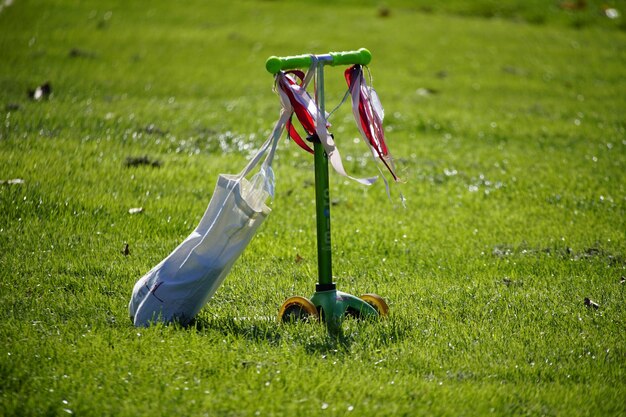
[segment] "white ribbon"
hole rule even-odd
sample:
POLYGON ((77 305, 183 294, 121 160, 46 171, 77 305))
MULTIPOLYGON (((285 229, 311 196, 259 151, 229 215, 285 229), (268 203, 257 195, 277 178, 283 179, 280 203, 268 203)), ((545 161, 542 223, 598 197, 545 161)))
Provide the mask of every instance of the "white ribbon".
MULTIPOLYGON (((308 70, 302 85, 292 84, 286 81, 277 83, 280 88, 277 89, 284 109, 292 114, 294 111, 286 92, 282 89, 281 85, 287 85, 294 97, 307 111, 315 121, 316 133, 320 141, 323 146, 329 161, 334 170, 340 175, 365 185, 371 185, 376 181, 378 177, 364 178, 356 178, 348 175, 343 165, 339 151, 332 136, 328 130, 329 124, 327 120, 328 115, 323 113, 315 102, 307 92, 306 88, 312 78, 311 75, 316 73, 317 65, 322 65, 316 59, 312 59, 312 64, 308 70)), ((287 77, 282 73, 278 73, 277 77, 287 77)))

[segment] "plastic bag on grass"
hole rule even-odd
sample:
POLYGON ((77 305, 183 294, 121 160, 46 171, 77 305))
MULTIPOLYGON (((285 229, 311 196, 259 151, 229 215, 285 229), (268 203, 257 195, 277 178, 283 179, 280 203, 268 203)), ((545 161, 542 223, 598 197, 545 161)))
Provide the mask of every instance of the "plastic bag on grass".
POLYGON ((209 204, 198 226, 172 253, 136 282, 129 305, 129 313, 135 326, 147 326, 156 321, 167 322, 177 321, 184 325, 189 323, 214 294, 271 210, 265 203, 268 196, 273 195, 274 181, 271 165, 276 146, 289 114, 283 111, 270 136, 246 167, 237 175, 220 174, 209 204), (245 178, 258 164, 267 151, 266 157, 258 173, 249 181, 245 178))

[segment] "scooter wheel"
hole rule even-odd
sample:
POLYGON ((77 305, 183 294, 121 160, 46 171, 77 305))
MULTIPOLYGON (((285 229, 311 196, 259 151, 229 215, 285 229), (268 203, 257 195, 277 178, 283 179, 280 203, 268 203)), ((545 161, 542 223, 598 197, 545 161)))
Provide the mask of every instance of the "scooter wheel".
POLYGON ((389 309, 388 305, 383 298, 376 294, 372 293, 363 294, 360 298, 374 308, 378 312, 380 316, 385 317, 388 315, 389 309))
POLYGON ((311 301, 303 297, 297 296, 292 296, 283 303, 278 314, 278 319, 280 322, 287 323, 301 321, 306 321, 312 318, 315 319, 319 319, 319 314, 315 306, 311 302, 311 301))

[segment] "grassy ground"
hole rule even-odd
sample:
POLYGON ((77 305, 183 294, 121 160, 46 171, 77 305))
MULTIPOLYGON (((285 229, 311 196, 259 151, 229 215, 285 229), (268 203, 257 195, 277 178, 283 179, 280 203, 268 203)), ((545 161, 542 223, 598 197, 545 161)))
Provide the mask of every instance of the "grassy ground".
MULTIPOLYGON (((566 10, 551 2, 449 2, 426 7, 420 2, 357 3, 267 1, 215 2, 86 2, 18 0, 0 10, 0 341, 0 415, 361 415, 624 415, 626 387, 625 294, 626 242, 626 36, 623 17, 608 19, 599 2, 588 2, 583 11, 566 10), (382 322, 345 322, 342 335, 332 338, 321 325, 280 326, 272 319, 286 296, 312 294, 316 272, 311 159, 293 144, 281 143, 276 161, 277 191, 273 212, 193 328, 170 326, 136 329, 128 321, 127 304, 134 281, 169 253, 195 227, 209 200, 218 172, 239 172, 252 148, 260 145, 280 109, 263 61, 269 56, 364 47, 371 49, 373 80, 387 112, 388 140, 406 183, 393 189, 408 198, 405 211, 387 200, 382 183, 368 189, 331 175, 334 271, 340 290, 352 293, 376 292, 388 299, 392 315, 382 322), (49 80, 53 95, 42 101, 28 100, 27 91, 49 80), (126 166, 128 156, 160 161, 160 166, 126 166), (597 302, 598 309, 584 305, 585 297, 597 302), (132 207, 143 207, 142 215, 128 214, 132 207)), ((346 106, 331 120, 350 171, 359 176, 376 172, 365 160, 346 106)), ((336 104, 343 93, 340 70, 327 69, 327 102, 336 104)), ((606 5, 626 14, 624 1, 606 5)))

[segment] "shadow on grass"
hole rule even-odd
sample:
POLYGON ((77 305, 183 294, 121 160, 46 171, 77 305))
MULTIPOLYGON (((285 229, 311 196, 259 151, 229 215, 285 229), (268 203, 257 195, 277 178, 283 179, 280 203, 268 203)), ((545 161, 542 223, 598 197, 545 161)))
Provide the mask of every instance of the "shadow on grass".
POLYGON ((194 328, 199 332, 215 331, 225 335, 237 336, 255 342, 267 342, 273 344, 279 343, 282 337, 276 321, 268 317, 238 317, 226 316, 222 317, 218 316, 212 317, 198 317, 187 327, 194 328))
POLYGON ((340 328, 332 328, 322 323, 314 322, 280 323, 273 318, 267 317, 205 317, 198 317, 188 328, 193 328, 199 332, 217 332, 226 336, 241 338, 254 343, 267 343, 274 346, 289 344, 303 347, 306 352, 312 355, 339 353, 349 353, 354 345, 363 345, 373 348, 392 345, 414 336, 415 327, 406 321, 394 318, 389 318, 381 320, 358 320, 350 318, 345 320, 340 328))

